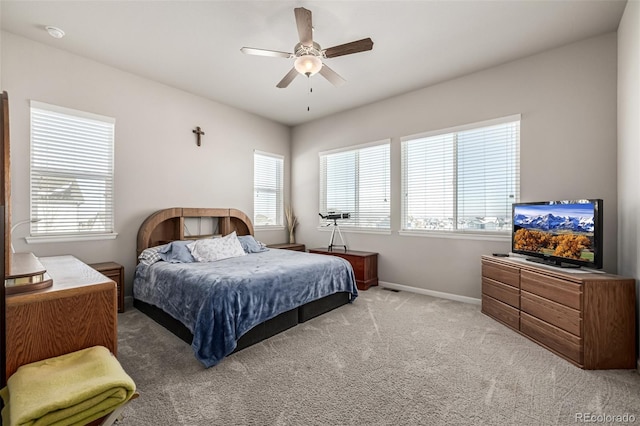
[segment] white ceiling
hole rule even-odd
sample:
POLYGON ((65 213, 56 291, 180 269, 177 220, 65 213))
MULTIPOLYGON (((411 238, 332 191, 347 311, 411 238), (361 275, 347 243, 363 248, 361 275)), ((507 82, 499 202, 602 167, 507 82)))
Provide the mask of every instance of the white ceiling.
POLYGON ((204 97, 251 112, 288 125, 294 125, 420 88, 578 40, 616 30, 625 6, 625 0, 519 1, 266 1, 54 1, 1 0, 0 7, 2 29, 204 97), (293 66, 293 59, 252 56, 240 53, 242 46, 291 52, 298 39, 293 9, 300 5, 312 11, 315 41, 325 48, 368 37, 374 41, 374 50, 325 60, 326 64, 348 81, 342 87, 334 87, 318 74, 309 79, 299 75, 287 89, 279 89, 275 86, 293 66), (43 30, 46 25, 58 26, 67 33, 63 39, 54 39, 43 30), (314 91, 309 94, 309 83, 314 91))

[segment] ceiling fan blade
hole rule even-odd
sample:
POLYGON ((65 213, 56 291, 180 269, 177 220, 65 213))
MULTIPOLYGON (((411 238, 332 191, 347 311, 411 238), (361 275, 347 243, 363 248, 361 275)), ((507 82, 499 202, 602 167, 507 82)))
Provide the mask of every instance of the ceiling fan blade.
POLYGON ((373 45, 373 41, 369 37, 364 39, 360 40, 336 46, 329 48, 324 50, 324 55, 326 58, 330 58, 372 50, 373 45))
POLYGON ((275 57, 292 58, 295 56, 291 53, 269 50, 253 48, 246 47, 242 47, 240 50, 245 54, 262 56, 275 57))
POLYGON ((294 9, 295 16, 300 42, 302 45, 310 47, 313 46, 312 23, 312 15, 311 11, 302 7, 294 9))
POLYGON ((299 73, 298 72, 294 67, 288 72, 282 80, 278 83, 276 87, 281 88, 286 88, 294 79, 299 73))
POLYGON ((319 73, 335 86, 340 86, 346 82, 346 80, 345 80, 334 71, 325 64, 324 63, 322 67, 319 72, 319 73))

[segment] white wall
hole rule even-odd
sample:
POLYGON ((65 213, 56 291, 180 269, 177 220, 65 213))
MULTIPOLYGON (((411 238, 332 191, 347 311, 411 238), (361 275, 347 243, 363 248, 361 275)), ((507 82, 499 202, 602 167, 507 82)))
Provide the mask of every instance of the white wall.
MULTIPOLYGON (((0 30, 0 90, 2 90, 2 33, 0 30)), ((0 2, 0 20, 1 22, 2 12, 2 2, 0 2)))
POLYGON ((310 246, 327 246, 329 234, 318 231, 318 151, 391 138, 392 235, 349 233, 344 236, 351 249, 379 252, 379 277, 383 281, 429 290, 476 298, 481 294, 480 255, 510 250, 510 241, 487 241, 399 236, 400 196, 400 137, 412 134, 521 113, 521 201, 532 201, 552 199, 604 198, 605 249, 604 269, 615 273, 617 253, 616 144, 616 34, 612 33, 576 43, 363 107, 295 127, 292 133, 292 200, 300 222, 296 238, 310 246))
MULTIPOLYGON (((618 29, 618 168, 619 246, 618 269, 620 274, 638 279, 640 275, 640 263, 638 257, 640 253, 640 169, 640 45, 640 1, 628 1, 618 29)), ((640 320, 640 295, 637 295, 637 312, 640 320)), ((638 331, 640 340, 640 328, 638 331)))
MULTIPOLYGON (((616 33, 593 38, 340 114, 290 129, 265 119, 7 33, 2 33, 2 87, 9 92, 11 109, 12 162, 12 217, 14 222, 29 217, 29 100, 32 99, 116 117, 116 225, 119 236, 115 241, 26 245, 23 238, 27 228, 20 228, 14 237, 17 251, 31 250, 38 256, 73 254, 87 262, 112 260, 125 264, 129 288, 135 262, 135 237, 141 221, 154 210, 172 206, 236 207, 252 214, 252 150, 257 149, 286 155, 285 174, 296 184, 291 190, 295 211, 300 221, 295 238, 309 247, 326 245, 330 234, 317 230, 318 196, 318 151, 388 138, 392 138, 392 235, 346 233, 345 237, 350 248, 380 252, 379 274, 382 281, 475 298, 480 296, 480 254, 509 250, 509 242, 399 236, 400 192, 399 137, 521 112, 521 199, 525 201, 572 198, 603 198, 605 202, 605 270, 615 272, 617 267, 616 128, 616 33), (196 147, 191 129, 198 125, 206 132, 201 148, 196 147)), ((285 232, 257 234, 266 243, 285 241, 285 232)))
MULTIPOLYGON (((2 87, 9 93, 11 145, 12 223, 29 218, 29 100, 35 100, 108 116, 115 117, 115 215, 117 239, 110 241, 67 243, 27 244, 23 238, 28 232, 28 226, 17 228, 13 238, 16 251, 32 251, 38 256, 72 254, 86 262, 117 261, 125 266, 127 287, 126 294, 130 294, 135 261, 136 237, 139 226, 148 215, 157 210, 170 207, 235 207, 253 215, 253 149, 285 155, 285 176, 289 177, 290 129, 266 119, 193 95, 9 33, 2 32, 2 87), (201 147, 197 147, 191 130, 200 125, 205 132, 201 147)), ((285 231, 257 234, 266 243, 285 241, 285 231)), ((286 180, 285 194, 289 189, 289 179, 286 180)))

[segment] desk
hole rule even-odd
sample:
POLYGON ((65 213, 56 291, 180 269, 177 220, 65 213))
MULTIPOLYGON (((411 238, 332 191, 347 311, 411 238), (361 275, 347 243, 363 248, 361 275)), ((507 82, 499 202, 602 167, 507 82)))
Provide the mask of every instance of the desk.
POLYGON ((116 355, 117 349, 117 294, 115 282, 109 279, 73 256, 40 257, 39 259, 53 280, 53 285, 45 289, 6 296, 6 377, 9 378, 22 365, 97 345, 105 346, 116 355))

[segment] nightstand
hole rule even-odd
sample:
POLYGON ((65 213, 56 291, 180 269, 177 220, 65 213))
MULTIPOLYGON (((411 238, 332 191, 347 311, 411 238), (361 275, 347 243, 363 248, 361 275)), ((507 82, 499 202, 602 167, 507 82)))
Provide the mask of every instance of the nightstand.
POLYGON ((116 262, 105 262, 101 263, 90 264, 89 266, 101 273, 115 282, 117 287, 117 296, 118 312, 121 313, 125 311, 124 302, 124 267, 116 262))
POLYGON ((271 244, 266 247, 278 249, 283 249, 297 251, 302 251, 302 252, 306 251, 305 245, 303 244, 291 243, 283 243, 279 244, 271 244))
POLYGON ((345 251, 340 249, 330 251, 325 248, 309 249, 309 253, 314 253, 341 257, 349 261, 353 268, 356 280, 358 290, 367 290, 369 287, 378 285, 378 270, 377 261, 378 253, 374 252, 368 252, 349 250, 345 251))

